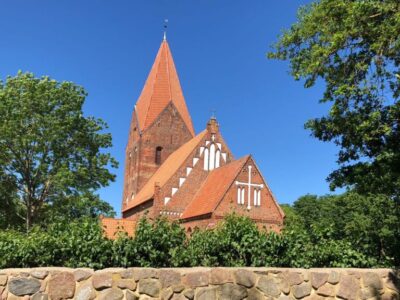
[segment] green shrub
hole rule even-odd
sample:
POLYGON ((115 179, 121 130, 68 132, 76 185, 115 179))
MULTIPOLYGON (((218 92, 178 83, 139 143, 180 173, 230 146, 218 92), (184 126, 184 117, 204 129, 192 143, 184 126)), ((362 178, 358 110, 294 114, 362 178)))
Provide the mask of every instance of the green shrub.
MULTIPOLYGON (((212 230, 196 230, 188 237, 179 224, 162 218, 152 222, 146 219, 140 220, 133 238, 122 234, 117 240, 110 240, 104 237, 98 219, 85 218, 68 222, 59 222, 40 227, 35 227, 28 233, 9 230, 0 231, 0 268, 19 267, 59 266, 76 267, 90 267, 96 269, 111 267, 130 267, 134 266, 151 267, 228 266, 262 266, 285 267, 370 267, 381 266, 376 257, 362 252, 349 241, 333 238, 333 227, 324 228, 312 226, 306 230, 302 227, 290 226, 279 234, 259 229, 250 219, 233 214, 228 216, 212 230)), ((388 260, 385 265, 390 265, 392 261, 388 260)))

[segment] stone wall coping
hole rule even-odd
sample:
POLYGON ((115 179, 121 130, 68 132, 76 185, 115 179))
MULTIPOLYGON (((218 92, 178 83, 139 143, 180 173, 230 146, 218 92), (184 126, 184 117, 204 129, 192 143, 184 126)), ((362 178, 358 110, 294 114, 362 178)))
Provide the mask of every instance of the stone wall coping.
POLYGON ((347 273, 356 272, 366 273, 367 272, 373 272, 384 273, 398 271, 397 269, 389 268, 308 268, 310 269, 302 268, 285 268, 263 267, 204 267, 182 268, 153 268, 139 267, 117 268, 107 268, 99 270, 95 270, 90 268, 81 267, 83 268, 54 267, 38 267, 34 268, 14 268, 0 269, 0 274, 8 274, 8 275, 20 273, 29 273, 33 271, 50 271, 73 272, 77 270, 83 270, 88 272, 101 273, 119 273, 123 271, 130 270, 162 270, 175 271, 183 274, 198 272, 208 272, 214 269, 238 270, 243 269, 255 272, 262 272, 281 273, 286 271, 298 273, 307 272, 322 272, 339 271, 341 272, 346 271, 347 273))

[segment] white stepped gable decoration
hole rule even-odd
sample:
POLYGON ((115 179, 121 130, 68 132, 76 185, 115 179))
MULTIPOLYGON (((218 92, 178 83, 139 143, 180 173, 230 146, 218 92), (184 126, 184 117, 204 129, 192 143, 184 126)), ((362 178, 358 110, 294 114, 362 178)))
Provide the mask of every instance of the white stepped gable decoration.
POLYGON ((221 153, 222 157, 226 163, 227 154, 225 153, 221 153))
MULTIPOLYGON (((164 205, 165 205, 170 201, 172 196, 174 196, 181 186, 182 186, 193 169, 193 167, 188 167, 186 167, 186 177, 180 177, 179 179, 179 183, 178 187, 176 187, 172 188, 171 193, 171 197, 165 197, 164 200, 164 205)), ((199 158, 195 157, 193 159, 193 166, 199 161, 199 158)))
POLYGON ((186 176, 187 176, 191 173, 192 169, 191 167, 187 167, 186 170, 186 176))
MULTIPOLYGON (((199 149, 200 157, 204 152, 204 170, 212 170, 220 166, 220 161, 221 155, 226 163, 226 153, 221 153, 222 144, 218 143, 214 143, 215 139, 215 135, 212 135, 212 141, 214 142, 208 141, 205 142, 206 146, 210 144, 209 148, 202 146, 199 149)), ((172 196, 174 196, 179 189, 184 183, 191 172, 199 160, 199 157, 194 157, 192 167, 186 167, 186 177, 180 177, 178 187, 172 188, 171 193, 171 197, 164 197, 164 206, 170 201, 172 196)))
POLYGON ((261 204, 261 192, 260 194, 261 188, 262 190, 264 186, 263 184, 259 184, 253 183, 251 181, 252 170, 252 166, 250 164, 248 167, 248 182, 241 182, 237 181, 235 182, 238 187, 238 198, 237 200, 238 204, 244 204, 245 200, 245 198, 244 200, 245 195, 244 191, 247 186, 248 197, 247 195, 247 203, 248 201, 247 209, 251 209, 251 188, 253 187, 254 191, 257 191, 257 193, 254 192, 254 205, 256 206, 260 206, 261 204))

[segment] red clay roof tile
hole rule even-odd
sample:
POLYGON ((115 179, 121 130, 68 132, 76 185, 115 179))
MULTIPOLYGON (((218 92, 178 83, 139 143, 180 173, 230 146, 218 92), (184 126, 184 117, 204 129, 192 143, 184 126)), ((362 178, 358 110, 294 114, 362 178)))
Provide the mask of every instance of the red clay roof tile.
POLYGON ((122 211, 125 212, 145 202, 150 199, 154 196, 154 186, 156 182, 162 187, 166 183, 169 178, 175 174, 187 158, 193 151, 198 145, 205 136, 208 130, 204 130, 196 136, 183 145, 170 155, 143 187, 133 200, 129 202, 128 206, 122 211))
POLYGON ((136 104, 136 111, 140 130, 144 130, 150 126, 167 105, 172 101, 193 137, 195 134, 190 115, 188 111, 172 56, 169 46, 166 40, 164 40, 161 45, 147 80, 136 104))
POLYGON ((246 156, 242 158, 225 165, 210 172, 207 178, 183 213, 180 219, 186 219, 207 214, 214 211, 223 197, 250 156, 246 156))

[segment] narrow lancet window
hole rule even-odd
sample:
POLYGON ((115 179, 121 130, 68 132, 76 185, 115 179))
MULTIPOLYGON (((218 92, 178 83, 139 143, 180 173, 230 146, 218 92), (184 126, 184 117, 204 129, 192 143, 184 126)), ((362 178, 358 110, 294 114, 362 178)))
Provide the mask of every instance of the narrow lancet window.
POLYGON ((208 171, 206 170, 208 170, 209 162, 209 151, 207 147, 204 151, 204 170, 208 171))
POLYGON ((210 147, 210 157, 209 166, 209 170, 213 170, 215 167, 215 144, 212 144, 210 147))
POLYGON ((161 164, 162 154, 162 150, 163 148, 159 146, 156 149, 155 158, 155 162, 158 166, 159 165, 161 164))
POLYGON ((215 164, 215 168, 218 168, 220 165, 220 157, 221 155, 220 150, 217 150, 216 155, 215 164))

